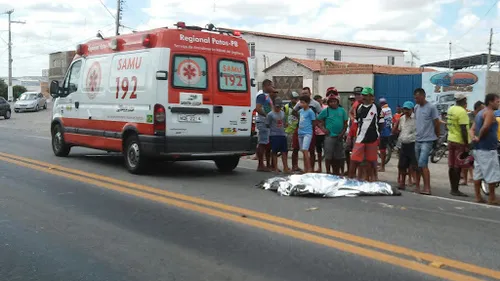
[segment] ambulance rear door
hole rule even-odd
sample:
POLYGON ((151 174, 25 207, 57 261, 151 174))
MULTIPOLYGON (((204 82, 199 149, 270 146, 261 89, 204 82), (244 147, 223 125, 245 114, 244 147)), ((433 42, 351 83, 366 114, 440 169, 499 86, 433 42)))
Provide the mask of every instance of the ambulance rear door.
POLYGON ((248 59, 244 57, 235 57, 227 56, 230 52, 225 53, 213 51, 213 63, 216 75, 214 83, 213 116, 213 145, 214 151, 248 151, 251 147, 251 127, 252 121, 251 102, 251 85, 254 83, 250 76, 248 64, 248 59))
POLYGON ((216 86, 208 82, 211 75, 210 56, 210 52, 201 52, 179 51, 172 51, 170 59, 171 67, 171 80, 168 95, 168 108, 166 108, 166 122, 167 149, 169 153, 207 153, 212 152, 212 122, 213 118, 212 109, 213 92, 216 86))

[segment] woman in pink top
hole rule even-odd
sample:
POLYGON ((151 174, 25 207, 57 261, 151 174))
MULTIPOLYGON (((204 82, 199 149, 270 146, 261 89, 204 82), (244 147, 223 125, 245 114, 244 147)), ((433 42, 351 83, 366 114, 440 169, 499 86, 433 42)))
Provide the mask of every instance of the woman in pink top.
MULTIPOLYGON (((318 169, 314 172, 321 173, 322 173, 323 150, 323 146, 326 133, 317 125, 316 125, 314 129, 314 133, 316 137, 316 151, 317 155, 318 169)), ((317 95, 313 98, 319 103, 320 103, 323 109, 327 107, 328 107, 323 101, 323 97, 319 95, 317 95)), ((312 168, 314 171, 314 162, 312 168)))

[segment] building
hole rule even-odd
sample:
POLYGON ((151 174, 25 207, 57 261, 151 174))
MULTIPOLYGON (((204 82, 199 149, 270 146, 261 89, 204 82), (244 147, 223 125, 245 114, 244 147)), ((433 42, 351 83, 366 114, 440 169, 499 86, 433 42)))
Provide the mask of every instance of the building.
POLYGON ((67 51, 65 52, 58 52, 49 54, 49 60, 48 79, 48 83, 50 83, 54 80, 59 81, 60 85, 64 79, 65 74, 73 59, 76 53, 75 51, 67 51))
POLYGON ((303 87, 310 87, 314 94, 324 95, 327 88, 333 86, 341 93, 342 104, 347 104, 347 100, 348 96, 356 86, 367 86, 372 87, 377 90, 375 95, 378 97, 384 96, 390 100, 390 105, 399 103, 401 99, 406 99, 413 94, 413 89, 421 86, 422 80, 421 76, 422 72, 436 71, 434 69, 426 68, 406 67, 382 65, 351 63, 322 60, 311 60, 285 57, 274 64, 263 70, 264 78, 271 79, 282 98, 287 99, 292 91, 300 92, 303 87))
POLYGON ((266 75, 262 71, 285 57, 292 57, 301 59, 316 60, 322 60, 360 63, 378 65, 382 65, 405 66, 404 56, 405 50, 396 49, 370 45, 343 42, 308 38, 249 31, 240 31, 243 37, 248 43, 251 56, 254 58, 254 70, 257 81, 261 82, 266 75))

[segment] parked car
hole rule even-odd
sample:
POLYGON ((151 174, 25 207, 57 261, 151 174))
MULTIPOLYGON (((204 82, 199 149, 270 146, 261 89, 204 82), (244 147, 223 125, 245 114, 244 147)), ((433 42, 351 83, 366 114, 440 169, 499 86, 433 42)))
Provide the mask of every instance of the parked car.
POLYGON ((0 116, 2 116, 6 119, 10 119, 11 115, 11 108, 9 103, 2 97, 0 97, 0 116))
POLYGON ((43 94, 35 92, 26 92, 22 94, 21 95, 14 105, 14 110, 17 114, 17 112, 26 111, 38 111, 41 109, 47 109, 47 101, 43 94))

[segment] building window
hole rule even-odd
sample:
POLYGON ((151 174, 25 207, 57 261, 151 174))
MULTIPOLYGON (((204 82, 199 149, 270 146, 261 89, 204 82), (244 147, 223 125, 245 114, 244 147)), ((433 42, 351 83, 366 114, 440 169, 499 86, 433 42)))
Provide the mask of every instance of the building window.
POLYGON ((337 61, 341 61, 341 50, 334 50, 334 60, 337 61))
POLYGON ((250 57, 253 58, 255 57, 255 44, 254 42, 250 42, 249 44, 248 42, 249 53, 250 51, 250 57))
POLYGON ((395 65, 395 57, 393 56, 388 56, 388 65, 395 65))
POLYGON ((316 55, 315 49, 310 49, 309 47, 306 51, 306 55, 308 59, 314 60, 315 58, 315 53, 316 55))

